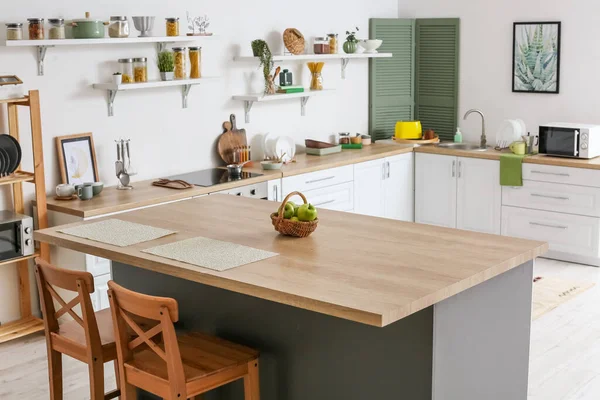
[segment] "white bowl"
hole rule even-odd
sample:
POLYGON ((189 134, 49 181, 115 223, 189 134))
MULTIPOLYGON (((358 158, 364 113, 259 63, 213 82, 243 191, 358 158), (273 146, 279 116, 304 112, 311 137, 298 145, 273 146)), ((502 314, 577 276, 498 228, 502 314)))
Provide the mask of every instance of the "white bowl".
POLYGON ((369 39, 371 40, 367 40, 359 41, 358 43, 360 47, 361 47, 365 50, 364 53, 377 53, 377 49, 382 45, 382 40, 376 39, 369 39))

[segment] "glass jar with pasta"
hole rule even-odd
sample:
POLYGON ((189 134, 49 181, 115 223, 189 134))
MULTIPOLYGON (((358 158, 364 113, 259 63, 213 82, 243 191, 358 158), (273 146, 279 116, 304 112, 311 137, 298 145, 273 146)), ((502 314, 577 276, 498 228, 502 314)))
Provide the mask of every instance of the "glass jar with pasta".
POLYGON ((339 46, 338 38, 338 34, 332 33, 331 33, 326 36, 328 36, 329 48, 329 53, 332 54, 338 54, 338 44, 339 46))
POLYGON ((311 77, 310 90, 323 90, 323 83, 322 70, 324 66, 324 62, 308 62, 307 64, 309 69, 311 73, 311 77))
POLYGON ((134 82, 134 68, 133 66, 134 62, 132 58, 126 58, 122 59, 119 59, 118 62, 120 66, 120 71, 122 75, 122 82, 123 84, 130 83, 134 82))
POLYGON ((137 83, 147 82, 147 58, 143 57, 141 58, 136 58, 132 61, 134 61, 134 81, 137 83))
POLYGON ((32 40, 41 40, 45 39, 44 22, 44 18, 28 18, 29 27, 28 25, 29 39, 32 40))
POLYGON ((195 79, 201 78, 201 47, 197 46, 189 47, 190 71, 190 78, 195 79))
POLYGON ((185 47, 173 47, 174 59, 174 79, 187 79, 187 56, 186 58, 187 48, 185 47))
POLYGON ((176 18, 172 17, 170 18, 166 18, 166 36, 172 37, 173 36, 179 36, 179 18, 176 18))

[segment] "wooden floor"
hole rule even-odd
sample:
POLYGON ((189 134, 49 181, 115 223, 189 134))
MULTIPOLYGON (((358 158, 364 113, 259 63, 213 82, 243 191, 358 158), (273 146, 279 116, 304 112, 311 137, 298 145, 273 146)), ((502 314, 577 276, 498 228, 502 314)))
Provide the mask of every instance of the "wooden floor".
MULTIPOLYGON (((540 259, 536 263, 535 276, 552 276, 574 281, 589 281, 598 283, 593 288, 564 304, 533 322, 530 370, 530 383, 528 400, 565 400, 600 399, 600 268, 540 259)), ((48 399, 46 352, 43 335, 37 334, 26 338, 0 345, 0 399, 48 399)), ((76 400, 89 399, 88 379, 86 365, 64 356, 65 400, 76 400)), ((112 365, 107 364, 105 369, 107 376, 107 389, 115 386, 112 365)))

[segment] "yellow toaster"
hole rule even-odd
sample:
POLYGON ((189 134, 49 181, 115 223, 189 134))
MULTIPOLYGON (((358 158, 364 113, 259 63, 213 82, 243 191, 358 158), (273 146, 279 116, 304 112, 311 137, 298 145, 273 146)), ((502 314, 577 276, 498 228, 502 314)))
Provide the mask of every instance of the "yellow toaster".
POLYGON ((420 121, 398 121, 395 126, 395 137, 399 139, 422 139, 422 127, 420 121))

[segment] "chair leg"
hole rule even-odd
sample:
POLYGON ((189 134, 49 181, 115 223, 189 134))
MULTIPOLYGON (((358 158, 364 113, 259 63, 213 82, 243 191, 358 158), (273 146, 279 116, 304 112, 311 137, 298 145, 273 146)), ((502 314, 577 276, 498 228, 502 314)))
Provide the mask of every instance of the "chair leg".
POLYGON ((114 369, 115 375, 116 389, 119 390, 121 385, 119 373, 118 361, 115 359, 113 362, 114 369))
POLYGON ((52 400, 63 400, 63 390, 62 367, 62 354, 48 347, 48 372, 49 376, 50 398, 52 400))
POLYGON ((88 365, 90 389, 90 400, 104 400, 104 368, 102 360, 97 359, 93 361, 88 365))
POLYGON ((259 377, 259 370, 258 359, 248 363, 248 374, 244 378, 244 388, 245 400, 260 400, 259 377))
POLYGON ((136 387, 122 380, 121 383, 121 393, 120 400, 136 400, 137 398, 137 391, 136 387))

